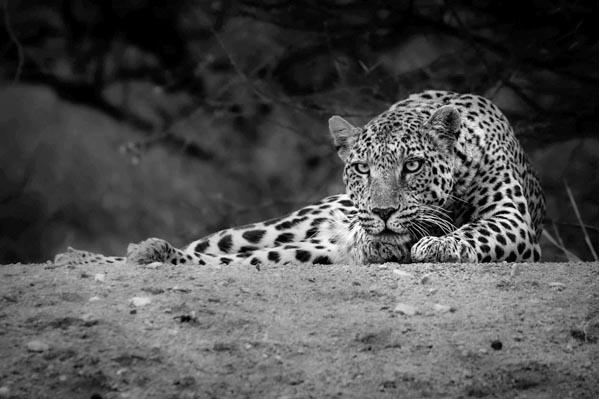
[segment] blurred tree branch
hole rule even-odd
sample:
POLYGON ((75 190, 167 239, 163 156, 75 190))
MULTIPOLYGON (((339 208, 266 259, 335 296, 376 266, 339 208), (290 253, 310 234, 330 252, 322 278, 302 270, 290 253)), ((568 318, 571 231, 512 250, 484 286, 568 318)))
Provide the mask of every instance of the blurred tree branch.
POLYGON ((9 15, 8 6, 8 0, 4 0, 3 5, 4 26, 9 37, 11 42, 13 43, 17 50, 17 63, 13 80, 13 82, 18 82, 20 78, 23 65, 24 61, 24 57, 23 48, 19 40, 13 30, 11 26, 9 15))
MULTIPOLYGON (((599 84, 598 35, 593 27, 599 15, 597 3, 589 0, 538 2, 524 0, 519 2, 483 3, 466 0, 438 2, 373 0, 289 0, 117 1, 96 2, 88 0, 13 3, 3 2, 5 42, 13 44, 4 50, 4 75, 25 82, 46 85, 66 100, 91 107, 149 133, 164 131, 165 142, 176 146, 185 144, 187 154, 210 160, 217 156, 208 149, 165 130, 175 120, 190 114, 190 107, 198 107, 210 112, 227 112, 238 105, 230 89, 206 92, 214 75, 235 76, 253 92, 255 103, 278 104, 307 114, 327 114, 331 112, 321 96, 345 84, 372 88, 360 94, 377 101, 395 101, 400 83, 411 81, 415 75, 405 77, 389 75, 379 69, 365 70, 364 65, 376 65, 379 55, 396 47, 418 33, 454 38, 472 46, 488 77, 495 75, 502 85, 511 89, 539 115, 598 122, 595 94, 599 84), (162 89, 166 96, 184 94, 190 99, 186 107, 155 113, 165 120, 159 123, 107 97, 107 89, 129 82, 144 82, 162 89), (268 40, 285 50, 274 53, 269 60, 250 60, 260 68, 249 74, 245 65, 237 61, 239 48, 226 42, 234 36, 228 25, 243 19, 268 25, 280 34, 268 40), (562 86, 524 87, 509 76, 522 75, 534 83, 539 74, 550 73, 563 82, 562 86), (562 97, 559 109, 549 109, 530 94, 542 92, 562 97), (335 65, 338 53, 350 58, 350 80, 346 82, 335 65), (317 82, 311 62, 326 67, 317 82), (578 98, 572 98, 571 91, 576 91, 578 98)), ((469 85, 480 92, 490 89, 479 79, 469 85)), ((422 70, 421 79, 432 80, 430 70, 422 70)), ((370 111, 366 110, 353 115, 366 118, 370 111)), ((238 84, 229 78, 228 85, 238 84)))

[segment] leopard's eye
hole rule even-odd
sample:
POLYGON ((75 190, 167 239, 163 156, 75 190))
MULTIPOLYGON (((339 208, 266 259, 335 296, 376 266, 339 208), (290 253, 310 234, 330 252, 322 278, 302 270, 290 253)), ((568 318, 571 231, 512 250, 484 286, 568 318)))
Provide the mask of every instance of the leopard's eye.
POLYGON ((422 167, 423 163, 423 161, 419 159, 412 159, 404 163, 404 171, 407 173, 414 173, 418 171, 422 167))
POLYGON ((369 165, 366 163, 354 163, 352 166, 357 173, 364 175, 368 175, 370 171, 369 165))

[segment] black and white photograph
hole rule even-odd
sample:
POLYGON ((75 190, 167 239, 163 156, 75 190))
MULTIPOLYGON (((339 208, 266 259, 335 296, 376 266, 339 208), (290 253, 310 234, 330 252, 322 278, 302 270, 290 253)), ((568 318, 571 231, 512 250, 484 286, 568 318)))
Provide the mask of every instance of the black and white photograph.
POLYGON ((0 0, 0 399, 350 398, 599 398, 599 2, 592 0, 154 0, 0 0))

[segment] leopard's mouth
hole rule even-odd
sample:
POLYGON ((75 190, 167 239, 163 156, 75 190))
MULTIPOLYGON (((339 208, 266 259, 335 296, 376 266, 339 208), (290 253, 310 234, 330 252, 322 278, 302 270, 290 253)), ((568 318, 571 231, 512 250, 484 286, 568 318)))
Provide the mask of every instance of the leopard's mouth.
POLYGON ((375 224, 363 222, 361 219, 359 224, 362 230, 370 238, 368 239, 374 242, 382 242, 387 243, 404 242, 408 241, 412 238, 413 234, 408 227, 408 224, 403 224, 395 223, 391 226, 386 223, 375 224))
POLYGON ((397 231, 392 230, 387 227, 385 227, 381 232, 375 235, 377 237, 384 238, 388 237, 390 238, 394 238, 408 236, 410 235, 407 229, 402 228, 401 230, 397 231))

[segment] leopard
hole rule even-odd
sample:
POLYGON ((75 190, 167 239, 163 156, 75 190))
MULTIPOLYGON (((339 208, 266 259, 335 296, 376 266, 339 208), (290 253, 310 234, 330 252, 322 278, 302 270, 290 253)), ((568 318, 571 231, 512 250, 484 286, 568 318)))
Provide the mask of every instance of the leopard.
POLYGON ((175 265, 224 266, 237 263, 253 266, 295 264, 301 265, 411 263, 435 263, 535 262, 541 259, 540 239, 543 227, 545 202, 539 179, 505 115, 493 102, 479 95, 436 90, 430 90, 409 95, 362 126, 355 126, 341 116, 332 116, 328 122, 333 144, 342 163, 345 193, 329 196, 280 218, 225 229, 194 241, 180 250, 163 239, 153 238, 128 246, 127 257, 111 257, 71 248, 56 257, 55 262, 62 264, 101 262, 106 263, 126 262, 139 264, 166 263, 175 265))

